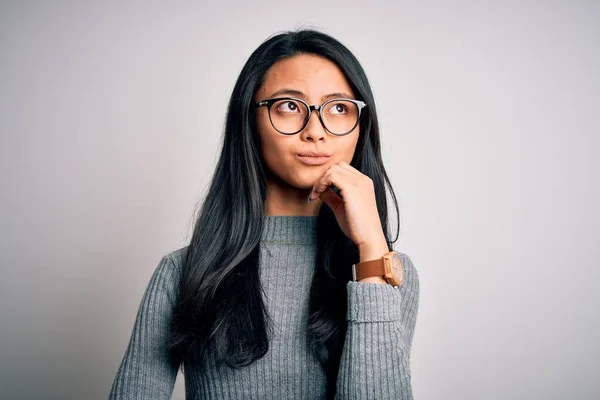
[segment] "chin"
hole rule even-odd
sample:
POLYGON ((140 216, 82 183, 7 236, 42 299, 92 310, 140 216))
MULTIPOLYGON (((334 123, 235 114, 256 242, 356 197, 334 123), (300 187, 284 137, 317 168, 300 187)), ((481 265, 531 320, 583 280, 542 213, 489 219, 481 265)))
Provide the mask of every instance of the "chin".
POLYGON ((293 177, 289 179, 284 180, 291 186, 298 189, 308 190, 312 189, 312 188, 318 179, 320 175, 316 175, 313 177, 308 176, 305 174, 301 176, 293 177))

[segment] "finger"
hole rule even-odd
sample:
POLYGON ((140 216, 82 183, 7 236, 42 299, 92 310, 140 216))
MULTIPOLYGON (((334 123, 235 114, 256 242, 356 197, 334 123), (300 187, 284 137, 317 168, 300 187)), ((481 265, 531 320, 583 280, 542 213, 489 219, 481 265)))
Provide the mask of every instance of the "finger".
POLYGON ((311 194, 311 199, 315 199, 319 197, 324 192, 333 185, 341 193, 347 185, 347 181, 352 178, 348 171, 341 169, 340 167, 332 166, 328 172, 314 185, 311 194))
POLYGON ((347 163, 342 161, 338 164, 342 170, 352 175, 351 182, 360 185, 364 183, 372 183, 372 179, 367 175, 364 174, 360 171, 347 163))
POLYGON ((344 170, 354 174, 357 176, 363 176, 364 174, 349 164, 343 161, 337 164, 344 170))
POLYGON ((348 170, 357 171, 357 169, 353 167, 348 163, 344 161, 342 161, 337 164, 338 165, 343 168, 348 170))

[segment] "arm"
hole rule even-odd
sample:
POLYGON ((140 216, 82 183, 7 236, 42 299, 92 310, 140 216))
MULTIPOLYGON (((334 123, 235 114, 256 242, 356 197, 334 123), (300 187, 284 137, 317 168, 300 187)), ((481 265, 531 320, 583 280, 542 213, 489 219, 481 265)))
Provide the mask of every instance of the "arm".
POLYGON ((404 283, 396 290, 392 285, 349 281, 347 285, 348 295, 348 326, 337 379, 336 399, 412 399, 410 360, 410 351, 417 317, 419 297, 419 277, 409 256, 401 253, 404 269, 404 283))
POLYGON ((128 346, 113 383, 109 399, 113 400, 152 399, 170 399, 177 374, 178 366, 171 363, 168 352, 167 339, 170 332, 170 326, 172 314, 175 305, 177 274, 175 263, 168 256, 164 256, 155 270, 143 296, 128 346))

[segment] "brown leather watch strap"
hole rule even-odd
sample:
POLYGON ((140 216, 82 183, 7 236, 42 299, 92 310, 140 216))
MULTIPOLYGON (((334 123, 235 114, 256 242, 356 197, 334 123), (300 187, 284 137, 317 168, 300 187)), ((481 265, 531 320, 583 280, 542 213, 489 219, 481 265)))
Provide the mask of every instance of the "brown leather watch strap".
POLYGON ((385 270, 383 262, 383 259, 378 259, 376 260, 366 261, 359 263, 355 264, 356 281, 369 277, 375 276, 379 276, 383 277, 385 274, 385 270))

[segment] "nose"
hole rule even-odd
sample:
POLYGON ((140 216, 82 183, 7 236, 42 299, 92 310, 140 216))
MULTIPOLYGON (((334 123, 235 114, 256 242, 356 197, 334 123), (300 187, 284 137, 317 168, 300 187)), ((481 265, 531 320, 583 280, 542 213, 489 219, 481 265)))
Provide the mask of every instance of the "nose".
POLYGON ((318 110, 311 110, 308 122, 304 129, 302 130, 301 135, 303 140, 311 140, 315 141, 319 140, 323 140, 327 137, 327 133, 324 128, 322 124, 320 119, 318 110))

